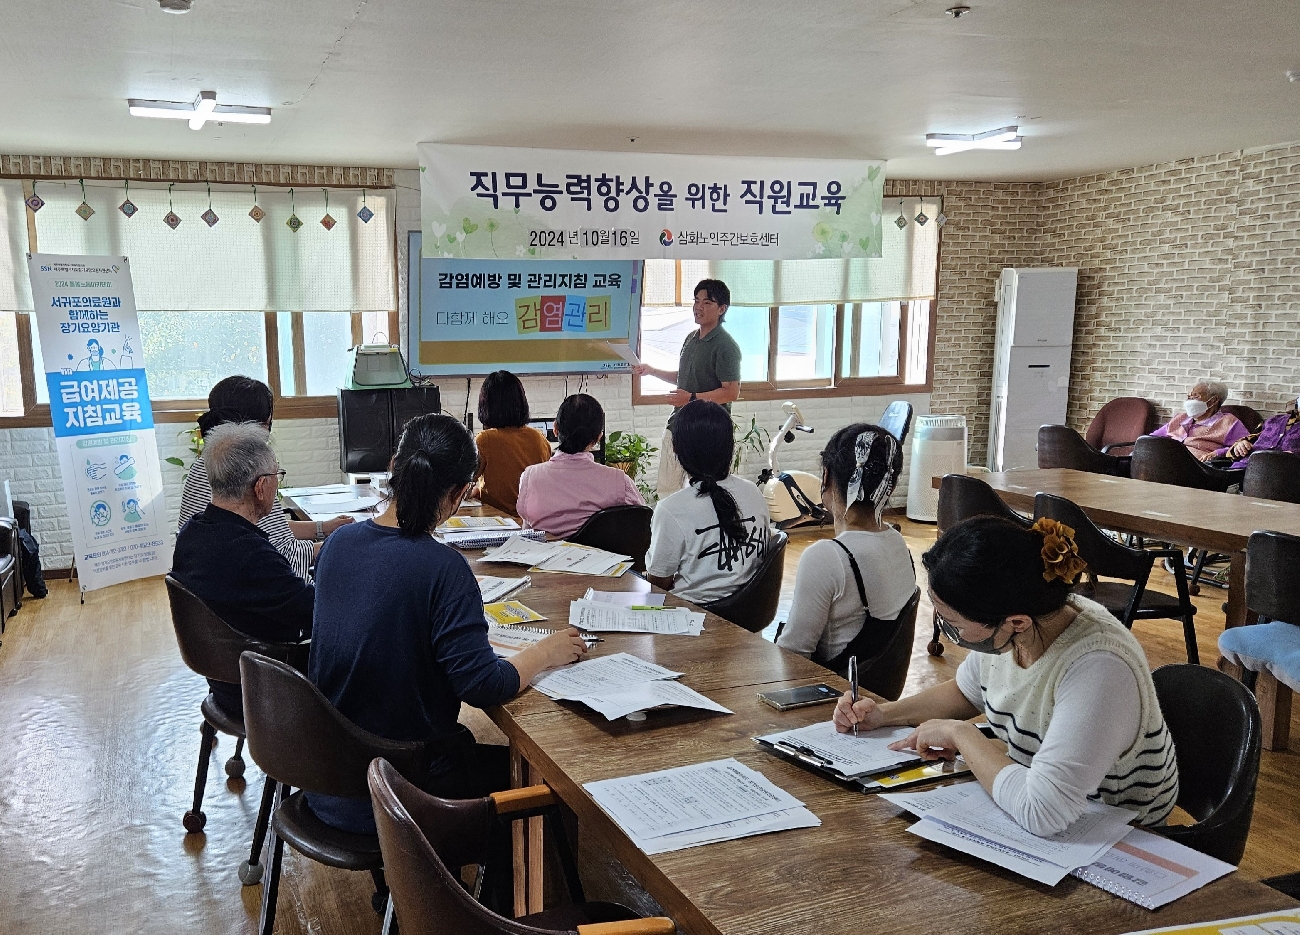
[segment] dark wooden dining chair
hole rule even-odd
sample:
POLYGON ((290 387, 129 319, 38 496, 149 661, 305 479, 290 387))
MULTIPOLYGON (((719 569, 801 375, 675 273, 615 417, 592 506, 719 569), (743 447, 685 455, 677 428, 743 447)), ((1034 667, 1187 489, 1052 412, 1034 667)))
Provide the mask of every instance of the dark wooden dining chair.
POLYGON ((1062 468, 1116 476, 1128 476, 1129 459, 1108 455, 1094 448, 1074 430, 1065 425, 1040 425, 1037 444, 1038 467, 1046 469, 1062 468))
POLYGON ((910 430, 913 414, 913 408, 911 404, 903 400, 895 400, 888 405, 881 417, 878 425, 895 436, 901 447, 905 442, 910 430))
POLYGON ((1182 443, 1168 437, 1147 435, 1138 439, 1133 454, 1130 475, 1134 479, 1189 488, 1225 492, 1231 486, 1243 482, 1244 470, 1227 470, 1211 467, 1197 460, 1182 443))
POLYGON ((768 541, 767 548, 758 570, 739 590, 730 596, 708 604, 700 604, 702 608, 753 633, 759 633, 772 622, 778 607, 783 576, 785 551, 789 538, 785 531, 776 531, 768 541))
POLYGON ((1135 620, 1181 618, 1188 663, 1199 664, 1194 621, 1197 609, 1190 599, 1181 551, 1177 549, 1134 549, 1116 541, 1096 526, 1081 508, 1068 499, 1047 493, 1038 493, 1035 498, 1035 518, 1048 517, 1073 528, 1080 557, 1088 564, 1088 576, 1074 588, 1075 592, 1099 602, 1130 631, 1135 620), (1175 597, 1148 588, 1150 573, 1156 559, 1169 558, 1173 570, 1177 592, 1175 597), (1118 582, 1097 580, 1099 576, 1124 579, 1118 582))
POLYGON ((1266 450, 1252 453, 1248 459, 1242 486, 1242 495, 1254 498, 1300 503, 1300 455, 1282 451, 1266 450))
POLYGON ((559 815, 557 798, 545 784, 507 791, 476 799, 446 800, 424 792, 404 778, 386 759, 378 758, 369 765, 368 782, 384 864, 401 935, 597 935, 671 935, 677 928, 668 918, 639 918, 634 911, 615 903, 585 901, 577 869, 559 815), (561 906, 513 919, 501 916, 479 902, 458 875, 465 866, 476 866, 480 881, 484 871, 511 873, 511 867, 493 868, 488 861, 491 850, 489 839, 499 821, 509 822, 534 816, 544 817, 547 841, 556 843, 570 899, 561 906))
POLYGON ((1258 411, 1251 407, 1239 404, 1221 405, 1221 410, 1235 416, 1243 425, 1249 433, 1256 433, 1261 427, 1265 419, 1258 411))
POLYGON ((1091 447, 1105 454, 1121 456, 1131 455, 1136 439, 1153 431, 1158 426, 1158 413, 1153 403, 1146 399, 1134 397, 1122 397, 1111 400, 1102 406, 1085 431, 1085 439, 1091 447))
MULTIPOLYGON (((1033 522, 1009 507, 989 485, 975 477, 962 474, 948 474, 941 479, 937 509, 937 535, 941 536, 945 531, 958 523, 975 516, 999 516, 1027 529, 1033 522)), ((942 656, 944 649, 940 639, 941 633, 936 616, 932 623, 932 639, 927 645, 927 652, 933 656, 942 656)))
POLYGON ((373 758, 386 757, 405 774, 423 778, 430 755, 428 744, 391 741, 363 730, 344 717, 301 672, 282 662, 251 651, 240 656, 245 723, 250 754, 276 784, 270 826, 270 872, 263 886, 259 934, 273 935, 285 842, 308 858, 337 869, 371 872, 376 889, 371 906, 382 914, 389 898, 378 839, 375 834, 355 834, 335 829, 316 816, 307 804, 306 793, 366 799, 370 795, 365 772, 373 758))
POLYGON ((624 505, 600 510, 591 515, 576 532, 567 538, 570 542, 602 549, 622 555, 630 555, 633 561, 633 570, 640 572, 645 571, 645 558, 650 544, 652 508, 646 506, 624 505))
POLYGON ((858 673, 859 686, 892 701, 900 697, 906 682, 915 637, 916 621, 921 595, 919 587, 896 617, 890 621, 870 621, 839 655, 823 664, 847 680, 849 659, 854 656, 859 660, 858 673))
MULTIPOLYGON (((238 686, 240 679, 239 660, 241 653, 251 650, 306 666, 307 643, 274 643, 255 640, 231 628, 200 599, 168 574, 165 579, 172 619, 181 656, 188 668, 205 678, 238 686)), ((202 809, 211 752, 217 731, 237 738, 235 752, 225 763, 225 772, 232 778, 242 777, 246 768, 242 753, 246 735, 243 718, 221 706, 210 691, 200 704, 203 720, 192 807, 182 818, 186 832, 197 833, 205 828, 207 818, 202 809)), ((273 783, 268 775, 265 783, 248 861, 239 866, 238 875, 243 885, 254 885, 260 881, 263 873, 260 857, 272 805, 273 783)))
POLYGON ((1238 865, 1244 853, 1251 822, 1261 756, 1261 716, 1251 693, 1236 680, 1212 668, 1183 664, 1161 666, 1152 673, 1156 694, 1174 745, 1179 775, 1178 806, 1197 821, 1189 826, 1170 825, 1148 829, 1229 864, 1238 865))

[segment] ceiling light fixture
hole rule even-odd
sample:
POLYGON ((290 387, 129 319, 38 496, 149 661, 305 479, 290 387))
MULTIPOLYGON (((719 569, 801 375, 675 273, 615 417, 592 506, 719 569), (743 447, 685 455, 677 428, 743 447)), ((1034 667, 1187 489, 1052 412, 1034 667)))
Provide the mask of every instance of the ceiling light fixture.
POLYGON ((206 122, 223 122, 265 124, 271 121, 271 109, 264 107, 252 107, 232 105, 220 105, 216 103, 216 91, 202 91, 192 103, 136 99, 128 99, 129 113, 134 116, 167 119, 187 119, 192 130, 202 129, 206 122))
POLYGON ((189 12, 192 7, 193 0, 158 0, 160 8, 165 12, 175 14, 183 14, 189 12))
POLYGON ((1300 83, 1300 69, 1292 69, 1294 70, 1289 70, 1285 73, 1288 81, 1292 83, 1300 83))
POLYGON ((946 14, 954 19, 958 19, 971 11, 970 7, 964 4, 959 4, 945 10, 946 14))
POLYGON ((1018 136, 1018 126, 1008 126, 976 134, 950 134, 932 133, 926 135, 926 145, 935 149, 935 155, 946 155, 975 149, 996 150, 1018 150, 1024 138, 1018 136))

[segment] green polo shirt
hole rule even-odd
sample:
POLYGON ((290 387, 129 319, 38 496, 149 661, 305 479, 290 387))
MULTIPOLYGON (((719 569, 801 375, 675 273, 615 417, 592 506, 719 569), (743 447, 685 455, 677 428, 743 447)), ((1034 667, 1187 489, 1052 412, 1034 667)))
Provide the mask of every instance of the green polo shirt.
MULTIPOLYGON (((740 381, 741 367, 741 351, 736 341, 719 325, 702 338, 698 329, 690 333, 684 341, 679 360, 677 387, 691 393, 700 393, 720 389, 723 383, 740 381)), ((672 421, 671 417, 668 425, 671 430, 672 421)), ((730 411, 730 403, 725 407, 730 411)))

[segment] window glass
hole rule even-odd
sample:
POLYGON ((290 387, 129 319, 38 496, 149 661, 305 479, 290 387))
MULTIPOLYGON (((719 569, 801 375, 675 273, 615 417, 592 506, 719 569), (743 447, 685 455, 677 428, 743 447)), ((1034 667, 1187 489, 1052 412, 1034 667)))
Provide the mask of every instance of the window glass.
POLYGON ((727 331, 738 343, 742 352, 741 369, 741 382, 765 382, 767 378, 767 362, 769 342, 769 309, 764 307, 733 307, 726 312, 724 326, 727 331))
POLYGON ((834 350, 834 331, 837 308, 833 305, 795 305, 778 308, 778 342, 776 368, 776 380, 828 380, 833 376, 834 350))
POLYGON ((232 375, 244 375, 267 381, 264 315, 256 312, 142 312, 138 314, 143 352, 151 397, 157 399, 204 399, 215 382, 232 375))
POLYGON ((0 312, 0 416, 22 416, 24 411, 21 395, 21 376, 19 363, 16 312, 0 312))
POLYGON ((930 302, 926 300, 915 300, 909 303, 908 326, 907 361, 905 371, 905 382, 909 384, 924 384, 927 378, 930 322, 930 302))
MULTIPOLYGON (((641 311, 641 357, 644 362, 656 368, 674 371, 678 368, 681 349, 686 337, 697 328, 692 308, 688 306, 660 307, 646 306, 641 311)), ((741 382, 766 381, 768 343, 768 308, 731 308, 726 313, 724 327, 740 346, 742 354, 741 382)), ((646 394, 668 393, 673 386, 648 375, 641 379, 641 393, 646 394)))
POLYGON ((841 348, 841 373, 845 378, 860 377, 895 376, 898 372, 898 346, 901 306, 899 302, 879 303, 852 303, 846 309, 844 338, 841 348))
POLYGON ((33 314, 29 319, 32 338, 33 365, 37 404, 49 404, 48 387, 44 374, 45 370, 43 360, 43 355, 36 318, 33 314))
POLYGON ((347 381, 350 362, 348 350, 352 345, 351 314, 346 312, 333 313, 314 312, 302 314, 304 337, 304 357, 306 373, 307 395, 334 396, 338 388, 347 381))
POLYGON ((362 312, 361 316, 362 320, 362 343, 369 344, 394 344, 398 343, 393 336, 389 336, 389 317, 387 312, 362 312))
POLYGON ((297 396, 295 377, 295 361, 293 349, 293 313, 287 312, 278 312, 276 316, 277 322, 277 336, 281 391, 282 396, 297 396))

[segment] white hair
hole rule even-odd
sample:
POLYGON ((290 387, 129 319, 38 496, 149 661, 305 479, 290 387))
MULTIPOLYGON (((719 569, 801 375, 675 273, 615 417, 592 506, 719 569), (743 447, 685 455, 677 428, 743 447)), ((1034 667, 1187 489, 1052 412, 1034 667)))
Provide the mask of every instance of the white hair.
POLYGON ((253 422, 222 424, 210 430, 205 438, 203 457, 214 498, 225 500, 242 500, 260 475, 273 474, 276 470, 276 458, 269 445, 270 433, 264 426, 253 422))
POLYGON ((1204 388, 1209 395, 1219 400, 1220 404, 1226 401, 1229 394, 1229 390, 1225 383, 1215 380, 1199 380, 1193 389, 1204 388))

